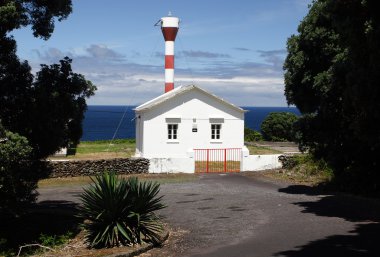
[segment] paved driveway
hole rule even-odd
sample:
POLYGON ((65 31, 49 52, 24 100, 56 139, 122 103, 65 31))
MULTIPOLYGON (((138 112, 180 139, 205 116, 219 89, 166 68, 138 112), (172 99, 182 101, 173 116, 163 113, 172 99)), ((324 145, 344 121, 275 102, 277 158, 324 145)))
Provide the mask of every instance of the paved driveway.
MULTIPOLYGON (((380 229, 380 204, 375 201, 341 195, 319 195, 308 187, 282 184, 276 184, 257 178, 248 178, 239 174, 209 174, 199 175, 199 179, 191 182, 172 184, 163 184, 160 191, 165 195, 164 200, 168 207, 161 212, 172 226, 186 231, 180 243, 172 247, 172 256, 198 257, 203 256, 227 257, 282 256, 294 257, 303 256, 380 256, 380 237, 378 233, 380 229)), ((65 200, 76 201, 80 188, 69 188, 41 189, 40 201, 55 200, 60 201, 65 200)), ((161 256, 170 256, 166 254, 161 256)))

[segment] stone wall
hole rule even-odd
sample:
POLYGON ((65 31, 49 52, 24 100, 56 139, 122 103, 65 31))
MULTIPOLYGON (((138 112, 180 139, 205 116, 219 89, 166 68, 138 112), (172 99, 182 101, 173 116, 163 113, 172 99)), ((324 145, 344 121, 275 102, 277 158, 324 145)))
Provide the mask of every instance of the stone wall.
POLYGON ((127 174, 148 173, 149 169, 149 160, 144 158, 118 158, 114 159, 96 160, 56 161, 50 161, 48 164, 48 168, 50 171, 49 178, 65 177, 86 176, 95 175, 101 173, 105 171, 113 171, 119 174, 127 174))

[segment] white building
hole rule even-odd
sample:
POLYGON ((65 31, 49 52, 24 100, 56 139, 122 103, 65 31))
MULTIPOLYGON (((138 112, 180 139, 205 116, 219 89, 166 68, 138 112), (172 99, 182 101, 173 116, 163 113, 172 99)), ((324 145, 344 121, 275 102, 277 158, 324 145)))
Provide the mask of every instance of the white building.
POLYGON ((194 85, 178 87, 162 95, 135 108, 136 116, 136 156, 148 158, 185 158, 192 157, 195 149, 207 149, 244 148, 244 116, 245 110, 230 103, 194 85))
POLYGON ((248 150, 244 145, 244 110, 194 85, 184 86, 174 88, 174 43, 179 27, 179 18, 173 17, 169 16, 161 18, 156 25, 161 24, 161 28, 165 41, 165 93, 135 108, 136 118, 136 157, 144 157, 150 160, 149 172, 234 172, 244 170, 255 170, 271 168, 279 164, 269 158, 258 156, 250 156, 248 150))

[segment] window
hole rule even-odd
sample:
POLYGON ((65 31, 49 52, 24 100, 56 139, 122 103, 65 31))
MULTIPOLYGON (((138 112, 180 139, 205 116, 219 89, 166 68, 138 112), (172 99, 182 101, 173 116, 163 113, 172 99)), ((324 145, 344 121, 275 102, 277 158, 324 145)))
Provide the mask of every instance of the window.
POLYGON ((177 138, 177 136, 178 124, 168 124, 168 139, 171 140, 176 140, 177 138))
POLYGON ((192 124, 192 132, 197 132, 197 124, 192 124))
POLYGON ((220 139, 221 125, 222 124, 211 124, 211 139, 214 140, 218 140, 220 139))

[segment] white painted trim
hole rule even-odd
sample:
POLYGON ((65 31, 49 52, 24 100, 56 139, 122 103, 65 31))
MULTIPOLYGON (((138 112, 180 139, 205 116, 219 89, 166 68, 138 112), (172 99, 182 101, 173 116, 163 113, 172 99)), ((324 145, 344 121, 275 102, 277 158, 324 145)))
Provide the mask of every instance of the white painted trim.
POLYGON ((183 94, 189 91, 194 90, 198 90, 209 96, 230 107, 240 112, 247 112, 247 111, 233 104, 228 102, 221 98, 220 98, 213 94, 197 86, 193 85, 186 85, 188 86, 184 86, 176 87, 175 89, 165 93, 151 100, 140 105, 134 109, 135 111, 140 112, 151 109, 151 108, 156 106, 167 101, 172 98, 178 95, 183 94))
POLYGON ((161 24, 162 27, 179 27, 179 23, 180 21, 178 17, 162 17, 161 20, 162 23, 161 24))
POLYGON ((165 41, 165 55, 174 55, 174 41, 165 41))
POLYGON ((222 125, 225 121, 226 120, 222 117, 210 117, 209 120, 210 124, 220 124, 222 125))
POLYGON ((175 123, 173 124, 181 123, 181 117, 179 116, 171 116, 169 117, 165 117, 165 122, 168 123, 175 123))
POLYGON ((174 69, 165 69, 165 83, 174 83, 174 69))
POLYGON ((179 144, 180 143, 177 139, 173 140, 168 139, 166 142, 166 143, 171 144, 179 144))

